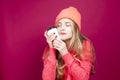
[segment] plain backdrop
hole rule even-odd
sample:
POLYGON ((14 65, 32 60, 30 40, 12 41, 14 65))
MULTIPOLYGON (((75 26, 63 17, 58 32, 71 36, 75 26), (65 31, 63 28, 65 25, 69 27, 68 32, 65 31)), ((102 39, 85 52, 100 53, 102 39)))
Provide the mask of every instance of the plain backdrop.
POLYGON ((0 80, 42 80, 42 76, 41 78, 43 66, 42 59, 42 53, 44 49, 47 44, 45 38, 43 34, 46 29, 54 24, 55 19, 57 15, 62 9, 67 7, 72 6, 76 7, 80 12, 82 17, 82 34, 83 34, 91 40, 94 46, 96 54, 96 74, 90 77, 90 80, 120 80, 120 75, 119 77, 120 69, 120 37, 119 33, 120 27, 120 14, 119 5, 120 1, 118 0, 19 0, 1 0, 0 3, 0 80))

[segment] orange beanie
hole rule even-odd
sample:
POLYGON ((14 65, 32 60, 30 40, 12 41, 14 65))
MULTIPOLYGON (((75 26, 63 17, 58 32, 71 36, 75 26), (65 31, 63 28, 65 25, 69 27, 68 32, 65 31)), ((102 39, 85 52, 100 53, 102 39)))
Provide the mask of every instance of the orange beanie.
POLYGON ((67 18, 73 20, 77 25, 80 31, 81 29, 81 16, 79 11, 75 8, 70 6, 69 8, 66 8, 61 11, 57 16, 55 22, 55 23, 61 19, 63 18, 67 18))

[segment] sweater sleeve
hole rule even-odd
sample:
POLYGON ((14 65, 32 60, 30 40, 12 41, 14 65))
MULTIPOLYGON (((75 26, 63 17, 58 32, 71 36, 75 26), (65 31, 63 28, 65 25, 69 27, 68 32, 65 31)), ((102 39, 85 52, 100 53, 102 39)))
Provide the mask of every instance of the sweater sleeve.
MULTIPOLYGON (((69 72, 75 80, 88 80, 89 78, 90 71, 91 69, 91 65, 92 65, 90 61, 86 60, 80 60, 76 58, 75 58, 70 54, 72 53, 66 53, 66 55, 62 56, 63 59, 68 68, 69 72)), ((83 54, 91 54, 89 50, 85 51, 84 52, 83 54)))
POLYGON ((56 62, 55 49, 53 48, 46 47, 44 51, 43 55, 42 59, 43 57, 44 68, 43 66, 42 79, 45 80, 55 80, 56 72, 56 62), (51 76, 51 74, 52 74, 52 75, 51 76))

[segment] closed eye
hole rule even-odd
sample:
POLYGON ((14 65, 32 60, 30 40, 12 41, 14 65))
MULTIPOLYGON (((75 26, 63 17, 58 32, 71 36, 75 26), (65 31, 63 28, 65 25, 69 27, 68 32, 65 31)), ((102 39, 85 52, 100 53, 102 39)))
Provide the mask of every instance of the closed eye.
POLYGON ((59 27, 63 25, 59 22, 57 25, 57 27, 59 27))
POLYGON ((71 25, 71 23, 67 22, 64 24, 68 27, 72 26, 71 25))

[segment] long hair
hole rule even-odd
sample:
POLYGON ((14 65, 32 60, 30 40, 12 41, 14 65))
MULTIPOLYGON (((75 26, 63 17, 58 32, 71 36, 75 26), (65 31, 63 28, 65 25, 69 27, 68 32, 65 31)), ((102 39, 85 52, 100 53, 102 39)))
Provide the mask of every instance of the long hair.
MULTIPOLYGON (((79 59, 84 59, 90 61, 92 64, 91 70, 90 74, 94 74, 95 73, 94 64, 95 58, 95 54, 93 46, 90 40, 81 34, 76 24, 74 23, 73 22, 73 27, 71 27, 73 31, 73 35, 69 42, 68 46, 67 47, 69 51, 71 51, 75 52, 75 55, 74 56, 79 59), (90 52, 92 56, 90 57, 92 58, 87 58, 90 56, 87 57, 86 55, 82 54, 82 50, 84 49, 85 51, 85 47, 82 46, 82 42, 85 40, 88 40, 90 43, 90 52)), ((64 61, 63 61, 61 56, 59 52, 59 51, 56 52, 57 56, 56 54, 57 62, 56 68, 57 66, 56 71, 56 80, 62 80, 64 75, 64 70, 63 70, 65 66, 64 61)))

